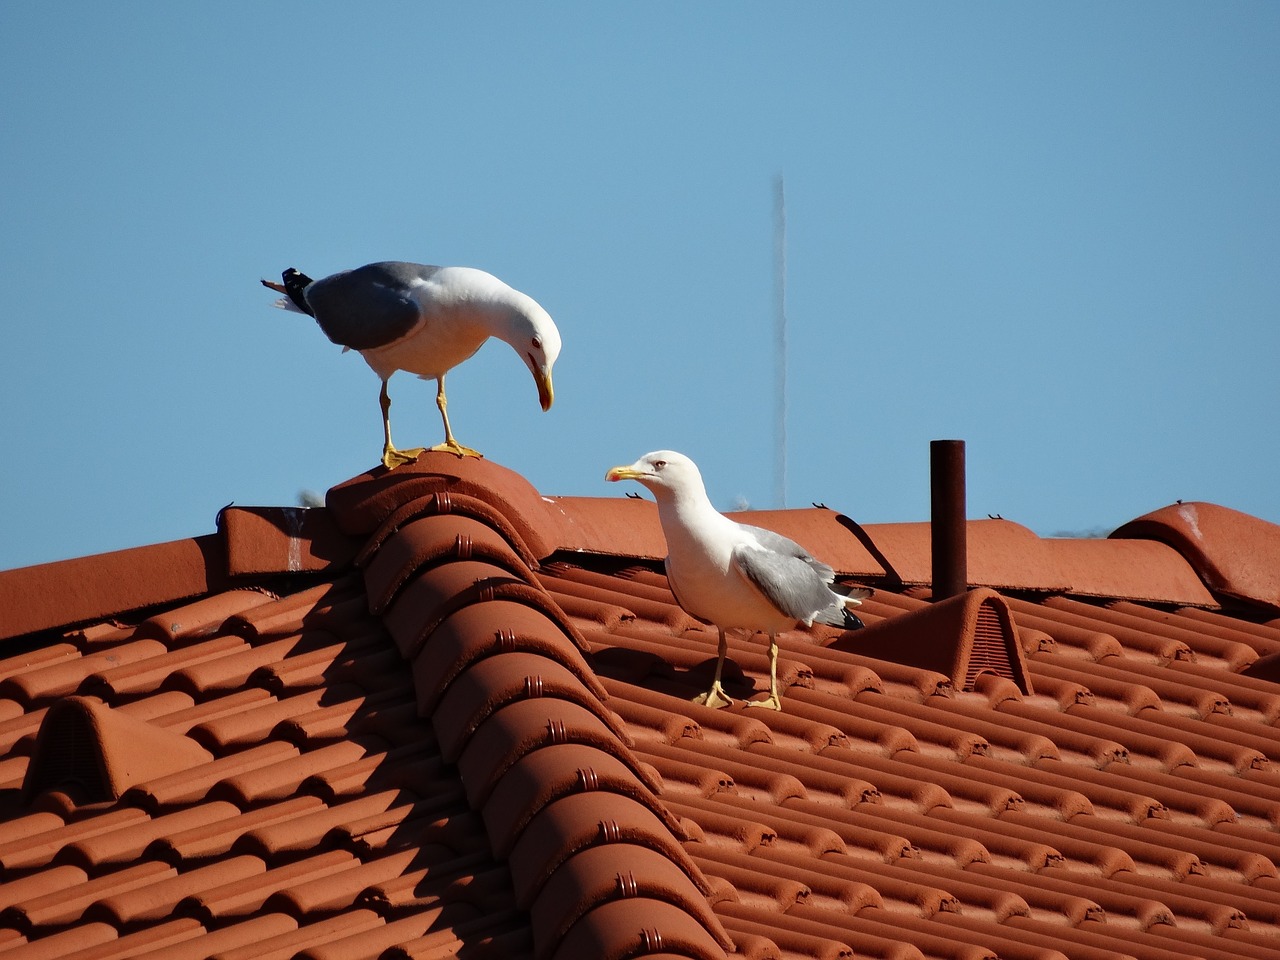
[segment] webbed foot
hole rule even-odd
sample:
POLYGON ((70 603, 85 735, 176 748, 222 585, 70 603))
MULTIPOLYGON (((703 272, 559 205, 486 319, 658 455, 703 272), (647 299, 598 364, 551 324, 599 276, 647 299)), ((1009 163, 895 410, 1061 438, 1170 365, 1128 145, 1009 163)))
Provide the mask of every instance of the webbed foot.
POLYGON ((384 452, 382 459, 383 464, 390 470, 402 465, 415 462, 424 451, 423 447, 401 450, 389 446, 384 452))
POLYGON ((692 700, 693 703, 703 705, 717 709, 723 708, 732 705, 733 701, 724 691, 720 682, 716 681, 707 692, 699 695, 692 700))
POLYGON ((766 699, 759 701, 748 701, 744 703, 744 707, 771 709, 777 711, 781 711, 781 704, 779 695, 774 691, 766 699))
POLYGON ((460 458, 465 457, 483 458, 483 454, 471 448, 463 446, 455 441, 447 441, 429 448, 431 452, 443 452, 455 454, 460 458))

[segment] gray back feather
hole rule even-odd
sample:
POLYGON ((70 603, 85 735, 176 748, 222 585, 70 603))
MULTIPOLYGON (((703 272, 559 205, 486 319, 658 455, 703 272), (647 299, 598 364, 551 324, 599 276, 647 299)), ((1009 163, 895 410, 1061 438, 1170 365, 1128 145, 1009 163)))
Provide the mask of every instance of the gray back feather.
POLYGON ((824 582, 829 583, 834 579, 835 571, 828 565, 816 559, 797 543, 778 533, 754 526, 742 525, 748 529, 766 549, 783 555, 801 560, 810 566, 824 582))
POLYGON ((777 609, 798 621, 809 621, 814 619, 839 625, 843 622, 841 601, 828 588, 820 574, 806 560, 743 544, 733 551, 733 562, 749 581, 754 584, 777 609))
POLYGON ((335 274, 316 281, 306 288, 305 298, 322 330, 333 343, 358 350, 384 346, 408 334, 420 320, 421 311, 413 295, 413 282, 427 279, 437 271, 438 267, 396 261, 375 263, 335 274))

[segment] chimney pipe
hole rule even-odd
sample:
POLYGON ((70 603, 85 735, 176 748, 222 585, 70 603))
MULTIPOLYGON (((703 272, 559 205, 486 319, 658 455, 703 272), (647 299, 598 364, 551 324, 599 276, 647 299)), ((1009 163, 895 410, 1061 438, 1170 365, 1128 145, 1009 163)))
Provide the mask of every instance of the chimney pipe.
POLYGON ((931 534, 932 594, 935 601, 964 593, 968 588, 966 533, 965 442, 961 440, 933 440, 930 445, 931 489, 931 534))

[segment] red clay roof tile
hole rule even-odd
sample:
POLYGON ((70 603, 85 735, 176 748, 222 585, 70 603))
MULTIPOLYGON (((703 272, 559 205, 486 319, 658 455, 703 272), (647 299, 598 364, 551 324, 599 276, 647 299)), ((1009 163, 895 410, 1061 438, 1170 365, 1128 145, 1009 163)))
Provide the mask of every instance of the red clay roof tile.
POLYGON ((140 887, 148 886, 160 879, 171 879, 177 876, 176 871, 164 864, 151 861, 144 861, 108 875, 88 880, 70 889, 55 891, 10 906, 4 911, 0 923, 17 928, 30 935, 40 928, 62 928, 80 920, 86 909, 108 894, 122 894, 140 887))
POLYGON ((15 953, 20 960, 65 960, 91 948, 118 939, 118 932, 108 924, 100 923, 83 923, 63 931, 38 938, 20 947, 15 953))
POLYGON ((238 576, 284 573, 292 574, 344 567, 353 560, 358 544, 340 532, 329 511, 296 507, 239 507, 229 506, 218 515, 218 526, 226 543, 229 575, 238 576))
POLYGON ((629 498, 574 497, 570 498, 546 498, 554 515, 559 519, 557 545, 563 551, 617 556, 621 555, 659 561, 666 553, 665 542, 657 526, 655 505, 651 501, 629 498))
POLYGON ((134 926, 140 923, 165 919, 171 917, 177 904, 186 898, 223 885, 240 881, 265 872, 266 864, 256 857, 238 856, 219 861, 175 876, 171 873, 155 875, 147 885, 125 890, 97 900, 86 909, 84 916, 87 921, 101 920, 119 929, 134 926))
POLYGON ((457 501, 461 512, 468 513, 476 500, 490 509, 479 509, 505 533, 509 530, 515 534, 513 546, 522 547, 528 556, 540 559, 550 555, 556 545, 544 539, 543 530, 547 527, 548 503, 522 476, 490 462, 456 457, 448 454, 426 454, 415 464, 400 468, 393 475, 382 469, 376 469, 332 488, 325 501, 342 530, 350 535, 368 535, 398 510, 420 499, 435 497, 434 509, 440 512, 451 511, 450 500, 457 501))
POLYGON ((239 814, 238 809, 227 803, 212 801, 166 815, 129 822, 120 828, 72 842, 61 849, 55 858, 58 862, 74 863, 96 873, 108 868, 134 862, 144 855, 154 841, 231 819, 239 814))
MULTIPOLYGON (((780 511, 742 517, 802 541, 845 575, 872 581, 864 632, 788 631, 780 638, 784 712, 712 710, 688 702, 711 665, 716 635, 680 611, 661 573, 662 540, 650 502, 543 497, 504 467, 434 454, 393 473, 377 470, 332 490, 329 511, 230 510, 199 553, 201 586, 186 594, 167 585, 142 605, 130 579, 192 547, 124 553, 118 591, 102 558, 38 572, 62 592, 29 619, 48 632, 0 664, 0 863, 19 879, 0 886, 0 947, 34 938, 19 954, 184 957, 431 957, 472 949, 477 956, 566 956, 580 944, 628 955, 844 956, 1049 958, 1271 956, 1280 928, 1280 776, 1273 772, 1280 692, 1264 659, 1280 651, 1266 576, 1204 573, 1232 555, 1215 533, 1187 555, 1174 537, 1047 541, 1005 520, 970 523, 971 571, 993 588, 937 605, 928 601, 927 524, 861 526, 833 510, 780 511), (108 803, 88 804, 78 787, 16 795, 49 707, 90 691, 113 702, 112 714, 212 750, 180 778, 151 777, 108 803), (991 607, 1007 658, 1004 677, 957 664, 971 624, 948 613, 991 607), (18 908, 71 885, 81 892, 71 908, 33 925, 18 908), (68 600, 62 576, 89 572, 96 614, 68 600), (211 889, 205 881, 252 864, 262 872, 211 889), (917 659, 927 649, 950 653, 939 665, 917 659), (148 883, 133 864, 169 879, 148 883)), ((758 641, 731 637, 727 679, 749 696, 768 666, 758 641)), ((1252 551, 1269 542, 1267 529, 1243 524, 1252 551)), ((0 574, 0 593, 34 576, 0 574)))
POLYGON ((322 944, 375 930, 385 925, 384 919, 372 910, 354 909, 309 924, 301 925, 261 939, 248 940, 243 944, 216 954, 217 960, 290 960, 302 951, 316 944, 322 944))
POLYGON ((629 846, 623 851, 615 844, 584 849, 567 860, 542 889, 530 908, 535 941, 546 946, 540 953, 548 953, 585 914, 612 899, 642 897, 673 904, 698 919, 704 928, 726 948, 731 946, 704 895, 678 866, 658 852, 642 846, 629 846))
POLYGON ((1154 540, 1169 544, 1187 560, 1211 589, 1230 597, 1267 605, 1280 610, 1280 574, 1274 560, 1280 553, 1280 525, 1268 523, 1222 506, 1199 502, 1187 502, 1162 508, 1123 525, 1111 534, 1112 538, 1137 538, 1154 540))
POLYGON ((630 764, 592 744, 561 742, 542 747, 525 754, 502 775, 481 810, 493 848, 500 856, 507 853, 533 817, 550 803, 570 794, 600 791, 620 794, 645 805, 677 835, 680 831, 677 822, 657 800, 653 792, 653 780, 644 767, 633 760, 630 764))
POLYGON ((641 895, 633 898, 611 900, 596 907, 576 921, 560 941, 544 950, 539 948, 535 926, 535 957, 551 957, 564 960, 587 956, 608 960, 621 960, 638 955, 660 955, 668 953, 700 960, 712 960, 725 954, 723 945, 687 911, 677 905, 641 895))
POLYGON ((219 587, 223 579, 218 572, 224 566, 222 542, 217 536, 207 536, 7 571, 0 581, 0 640, 48 629, 110 618, 154 605, 199 596, 219 587))
MULTIPOLYGON (((211 957, 220 957, 230 950, 260 943, 298 928, 297 923, 293 918, 277 913, 264 913, 249 919, 213 930, 207 930, 198 924, 196 936, 159 949, 149 950, 143 956, 148 960, 206 960, 211 957)), ((196 923, 187 917, 174 923, 196 923)))
POLYGON ((504 571, 525 582, 533 580, 533 574, 502 537, 490 527, 469 517, 452 515, 429 515, 400 526, 365 564, 364 573, 371 612, 381 613, 391 605, 397 594, 411 578, 427 567, 457 561, 475 560, 499 568, 494 572, 500 576, 504 571))
POLYGON ((86 678, 101 669, 119 666, 169 652, 156 640, 139 640, 126 643, 83 656, 63 659, 12 675, 0 682, 0 695, 16 700, 28 708, 47 705, 75 693, 86 678))
POLYGON ((527 605, 517 599, 496 598, 473 603, 458 609, 439 622, 431 635, 431 642, 413 662, 416 694, 422 715, 434 713, 440 698, 457 677, 477 662, 491 654, 524 651, 535 653, 559 663, 571 672, 599 699, 607 699, 607 694, 582 654, 581 645, 573 643, 565 634, 560 623, 546 608, 527 605))

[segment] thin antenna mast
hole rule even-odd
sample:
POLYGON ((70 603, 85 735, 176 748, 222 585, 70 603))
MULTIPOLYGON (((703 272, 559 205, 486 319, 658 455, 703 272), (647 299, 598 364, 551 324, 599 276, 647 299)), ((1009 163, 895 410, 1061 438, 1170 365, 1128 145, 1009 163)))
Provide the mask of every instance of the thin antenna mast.
POLYGON ((775 343, 775 433, 776 451, 775 474, 775 506, 780 509, 785 509, 787 498, 787 351, 786 272, 786 221, 784 176, 777 174, 774 185, 774 269, 775 343))

